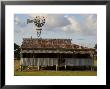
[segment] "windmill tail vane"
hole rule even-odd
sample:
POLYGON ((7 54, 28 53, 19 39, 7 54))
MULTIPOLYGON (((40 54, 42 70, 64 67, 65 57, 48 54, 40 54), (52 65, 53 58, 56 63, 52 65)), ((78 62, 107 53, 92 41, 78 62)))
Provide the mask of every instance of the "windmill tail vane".
POLYGON ((29 23, 33 23, 35 21, 28 19, 27 20, 27 25, 29 23))
POLYGON ((44 26, 45 22, 45 17, 36 16, 36 18, 32 20, 28 19, 27 20, 27 24, 30 23, 34 23, 35 24, 37 33, 37 37, 40 37, 42 28, 44 26))

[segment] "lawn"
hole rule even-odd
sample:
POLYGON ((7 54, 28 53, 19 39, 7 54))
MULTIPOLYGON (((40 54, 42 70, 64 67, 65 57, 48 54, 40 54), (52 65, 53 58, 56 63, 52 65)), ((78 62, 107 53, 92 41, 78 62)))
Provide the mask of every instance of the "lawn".
POLYGON ((97 74, 97 72, 95 71, 43 71, 29 72, 21 72, 15 71, 15 74, 13 75, 18 76, 96 76, 97 74))

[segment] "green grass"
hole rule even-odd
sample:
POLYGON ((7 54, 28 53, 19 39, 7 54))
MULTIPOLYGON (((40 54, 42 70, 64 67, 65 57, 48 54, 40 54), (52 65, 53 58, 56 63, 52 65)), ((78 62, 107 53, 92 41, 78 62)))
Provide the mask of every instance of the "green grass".
POLYGON ((15 71, 15 74, 13 75, 18 76, 96 76, 97 74, 97 72, 95 71, 43 71, 29 72, 21 72, 15 71))

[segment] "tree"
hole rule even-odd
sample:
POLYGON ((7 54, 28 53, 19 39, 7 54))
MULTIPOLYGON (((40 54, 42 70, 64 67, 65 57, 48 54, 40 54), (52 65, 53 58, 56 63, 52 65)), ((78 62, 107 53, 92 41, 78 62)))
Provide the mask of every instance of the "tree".
POLYGON ((20 46, 15 43, 14 44, 14 58, 19 59, 20 59, 20 46))
POLYGON ((95 44, 94 48, 97 49, 97 44, 95 44))
POLYGON ((95 49, 95 54, 97 54, 97 45, 96 43, 94 47, 95 49))

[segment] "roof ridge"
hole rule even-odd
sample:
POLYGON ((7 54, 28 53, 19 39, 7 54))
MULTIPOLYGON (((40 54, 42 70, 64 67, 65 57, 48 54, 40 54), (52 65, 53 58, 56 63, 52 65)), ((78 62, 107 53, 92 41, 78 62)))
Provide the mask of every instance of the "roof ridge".
POLYGON ((51 40, 55 40, 53 39, 58 40, 72 40, 72 39, 60 38, 22 38, 25 39, 39 39, 46 40, 44 39, 51 40))

